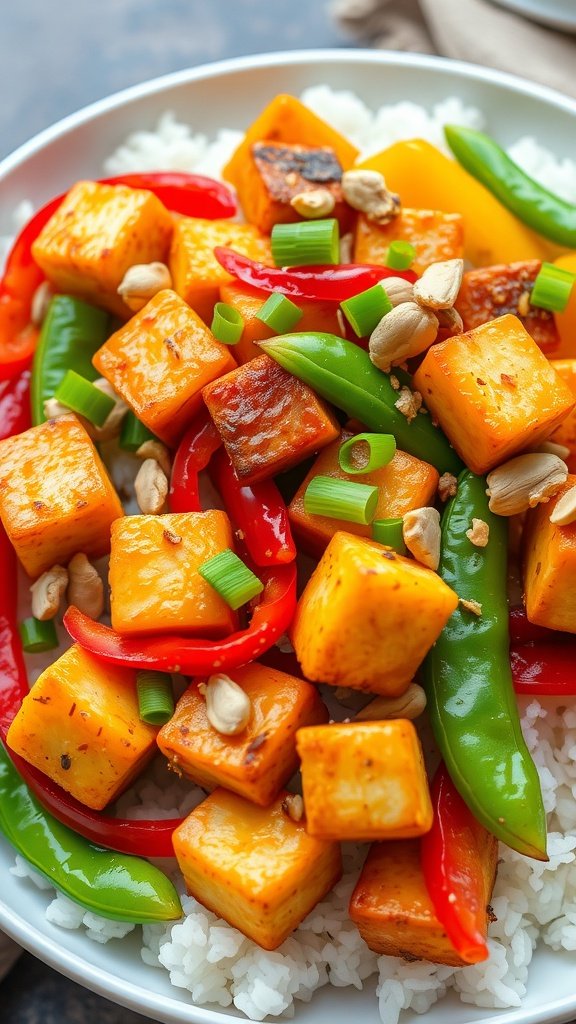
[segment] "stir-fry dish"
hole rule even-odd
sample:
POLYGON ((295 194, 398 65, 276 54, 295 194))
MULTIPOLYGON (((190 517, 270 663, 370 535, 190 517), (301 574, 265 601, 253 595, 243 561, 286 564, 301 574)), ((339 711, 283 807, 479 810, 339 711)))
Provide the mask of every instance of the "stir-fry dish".
POLYGON ((297 100, 283 94, 266 106, 226 166, 223 182, 172 171, 77 182, 35 214, 13 244, 0 287, 0 627, 0 829, 20 854, 73 900, 107 918, 138 922, 178 920, 182 910, 174 884, 150 859, 175 856, 190 895, 264 949, 276 950, 340 879, 342 841, 371 843, 348 912, 371 951, 460 967, 485 960, 499 841, 526 857, 546 861, 546 821, 538 774, 522 734, 515 693, 574 695, 576 608, 576 252, 576 210, 529 179, 488 136, 456 126, 445 129, 454 160, 424 141, 401 142, 359 163, 356 148, 297 100), (169 770, 203 788, 206 797, 183 819, 118 818, 113 805, 159 752, 169 770), (23 653, 52 651, 55 658, 29 688, 23 653), (16 595, 18 563, 31 595, 31 615, 19 622, 16 595), (111 466, 129 457, 136 468, 130 487, 114 487, 111 466), (424 754, 419 722, 425 710, 435 738, 424 754))

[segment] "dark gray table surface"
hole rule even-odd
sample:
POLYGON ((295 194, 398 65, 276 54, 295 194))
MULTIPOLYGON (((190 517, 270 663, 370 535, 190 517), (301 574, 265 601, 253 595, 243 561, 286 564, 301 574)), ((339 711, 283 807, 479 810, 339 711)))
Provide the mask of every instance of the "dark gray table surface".
MULTIPOLYGON (((323 0, 178 0, 23 0, 0 0, 0 159, 37 132, 84 105, 130 85, 183 68, 233 56, 278 50, 346 45, 346 41, 330 21, 323 0)), ((24 954, 0 987, 0 1024, 144 1024, 144 1018, 106 1001, 67 980, 28 954, 24 954)))

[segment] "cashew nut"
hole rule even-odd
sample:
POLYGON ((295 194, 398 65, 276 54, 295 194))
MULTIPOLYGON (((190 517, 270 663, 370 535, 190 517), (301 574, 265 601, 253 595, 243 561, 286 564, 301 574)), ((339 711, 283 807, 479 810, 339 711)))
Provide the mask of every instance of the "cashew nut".
POLYGON ((334 196, 330 190, 326 188, 317 188, 301 192, 291 198, 290 204, 293 209, 301 216, 308 219, 328 217, 334 209, 335 205, 335 200, 334 196))
POLYGON ((44 621, 54 618, 59 610, 60 604, 68 585, 69 576, 67 570, 59 565, 55 565, 40 576, 30 588, 32 597, 31 608, 33 616, 40 621, 44 621))
POLYGON ((389 277, 379 283, 381 285, 393 307, 395 307, 404 303, 413 301, 413 284, 405 279, 398 277, 389 277))
POLYGON ((141 310, 159 291, 172 288, 172 279, 169 268, 163 262, 153 262, 146 264, 136 264, 128 268, 117 290, 126 305, 134 312, 141 310))
POLYGON ((285 797, 282 802, 282 810, 291 820, 297 823, 302 820, 304 813, 304 803, 301 795, 289 793, 285 797))
POLYGON ((397 697, 389 697, 381 696, 374 699, 355 715, 354 721, 365 721, 393 719, 415 719, 422 714, 426 706, 426 694, 423 688, 415 683, 411 683, 405 693, 397 697))
POLYGON ((37 327, 41 326, 45 318, 54 294, 48 281, 43 281, 34 292, 31 303, 30 312, 30 318, 33 325, 37 327))
POLYGON ((208 681, 202 688, 206 702, 206 714, 209 722, 216 731, 224 735, 236 735, 244 731, 250 718, 251 710, 251 702, 244 690, 228 676, 224 674, 216 674, 209 677, 208 681))
POLYGON ((144 461, 137 474, 134 484, 137 502, 142 514, 160 514, 164 507, 169 487, 168 478, 157 461, 149 458, 144 461))
POLYGON ((406 301, 397 305, 382 317, 370 336, 369 343, 370 360, 381 370, 388 373, 392 366, 402 364, 405 360, 425 351, 436 339, 439 325, 436 316, 413 301, 406 301))
POLYGON ((169 450, 160 440, 148 439, 136 451, 136 456, 142 460, 151 459, 155 460, 159 465, 167 478, 170 478, 171 472, 171 460, 169 450))
POLYGON ((84 553, 76 553, 68 564, 69 581, 67 598, 69 603, 74 605, 86 615, 97 620, 103 612, 104 604, 104 588, 102 579, 95 568, 84 553))
POLYGON ((405 513, 403 517, 403 539, 406 546, 415 559, 431 569, 437 570, 439 565, 441 540, 440 515, 434 507, 423 507, 405 513))
POLYGON ((352 208, 364 213, 367 219, 382 225, 387 224, 399 214, 401 209, 400 198, 397 194, 389 191, 386 186, 384 177, 380 172, 372 170, 353 169, 345 172, 342 177, 342 189, 345 200, 352 208))

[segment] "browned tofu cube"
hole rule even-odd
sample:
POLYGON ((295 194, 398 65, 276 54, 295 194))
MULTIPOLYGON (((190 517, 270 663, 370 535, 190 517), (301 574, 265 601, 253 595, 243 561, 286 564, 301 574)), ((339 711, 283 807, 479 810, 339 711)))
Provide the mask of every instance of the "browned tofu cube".
POLYGON ((319 725, 300 729, 297 736, 297 750, 302 762, 301 768, 307 832, 325 839, 358 840, 412 838, 423 834, 431 829, 433 814, 421 746, 412 721, 398 720, 319 725))
POLYGON ((91 557, 98 557, 110 551, 110 534, 112 522, 123 516, 122 506, 98 453, 88 434, 75 415, 71 414, 41 424, 0 442, 0 519, 23 567, 31 577, 36 577, 57 563, 65 565, 75 553, 82 552, 91 557))
POLYGON ((335 208, 326 215, 339 219, 342 231, 350 230, 353 219, 353 212, 343 198, 341 186, 342 168, 334 150, 327 146, 310 146, 272 141, 257 141, 252 144, 250 152, 240 170, 237 185, 239 200, 247 220, 262 231, 269 234, 276 223, 294 222, 302 218, 290 204, 291 199, 303 193, 321 188, 329 191, 334 200, 335 208))
POLYGON ((542 264, 540 260, 530 260, 475 269, 464 274, 456 305, 464 323, 464 330, 468 331, 507 313, 515 314, 542 351, 549 356, 559 347, 560 339, 552 312, 530 305, 530 295, 542 264))
POLYGON ((270 477, 302 461, 335 439, 339 434, 339 427, 335 418, 326 405, 310 388, 282 368, 265 354, 241 366, 205 387, 202 395, 221 437, 239 479, 247 483, 270 477))
POLYGON ((266 950, 276 949, 330 890, 341 875, 340 845, 308 836, 302 821, 295 822, 282 807, 287 794, 281 793, 271 806, 262 808, 222 789, 218 789, 195 809, 173 835, 175 853, 189 893, 204 905, 266 950))
MULTIPOLYGON (((421 959, 453 966, 464 966, 464 962, 453 947, 437 917, 427 891, 420 863, 420 844, 417 839, 373 844, 371 848, 351 899, 349 913, 369 948, 377 953, 404 958, 408 960, 421 959)), ((489 903, 496 875, 498 845, 493 836, 486 832, 484 848, 481 852, 486 888, 486 905, 489 903)))
POLYGON ((110 337, 94 356, 93 363, 149 429, 169 445, 176 443, 190 420, 202 404, 201 387, 237 365, 229 347, 218 342, 197 314, 173 290, 161 290, 149 301, 146 306, 110 337))
POLYGON ((460 214, 429 210, 403 208, 400 214, 385 225, 378 225, 361 214, 357 222, 353 256, 354 262, 365 263, 387 264, 389 245, 394 241, 406 241, 414 246, 416 253, 412 268, 419 276, 431 263, 457 258, 462 258, 464 241, 464 221, 460 214))
POLYGON ((135 671, 130 668, 113 666, 103 663, 75 644, 42 673, 23 702, 9 730, 8 743, 13 750, 88 807, 100 810, 118 795, 144 767, 156 750, 156 728, 140 721, 135 671))
POLYGON ((72 186, 63 202, 41 231, 32 248, 34 258, 57 291, 77 295, 125 318, 131 313, 117 293, 117 289, 129 267, 133 265, 166 260, 173 228, 172 216, 158 198, 150 191, 121 185, 106 185, 84 180, 72 186))
POLYGON ((329 715, 314 685, 264 665, 253 663, 230 672, 230 676, 244 691, 251 701, 251 714, 247 727, 241 734, 230 736, 221 734, 210 725, 206 713, 206 703, 196 684, 190 686, 179 700, 174 717, 160 730, 157 744, 176 769, 207 790, 222 786, 264 807, 271 802, 297 769, 296 732, 300 727, 326 722, 329 715))

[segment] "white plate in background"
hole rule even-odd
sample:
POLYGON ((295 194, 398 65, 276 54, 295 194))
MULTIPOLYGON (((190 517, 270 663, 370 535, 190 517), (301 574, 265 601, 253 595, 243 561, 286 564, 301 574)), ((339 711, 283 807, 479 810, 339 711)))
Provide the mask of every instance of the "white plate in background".
MULTIPOLYGON (((135 87, 91 106, 48 129, 0 163, 0 234, 11 231, 11 211, 22 199, 29 199, 37 206, 82 177, 99 176, 104 158, 134 129, 153 128, 160 114, 168 108, 195 130, 214 135, 219 127, 245 128, 265 104, 279 91, 299 93, 307 86, 322 83, 354 90, 371 106, 407 99, 429 106, 453 94, 484 111, 490 131, 505 145, 524 134, 532 134, 559 155, 576 159, 576 102, 552 91, 499 72, 422 55, 350 50, 309 51, 237 59, 181 72, 135 87)), ((168 1024, 232 1024, 245 1017, 235 1011, 193 1007, 188 992, 171 987, 166 972, 145 966, 140 957, 138 934, 100 946, 78 931, 66 931, 52 926, 44 919, 47 895, 9 872, 15 853, 0 836, 0 926, 34 954, 75 981, 126 1007, 168 1024)), ((452 995, 440 1002, 424 1016, 404 1013, 401 1024, 560 1024, 576 1017, 576 962, 574 956, 540 948, 531 968, 528 994, 521 1010, 488 1011, 465 1005, 452 995)), ((324 988, 308 1004, 296 1003, 295 1024, 379 1024, 373 981, 363 992, 324 988)))

